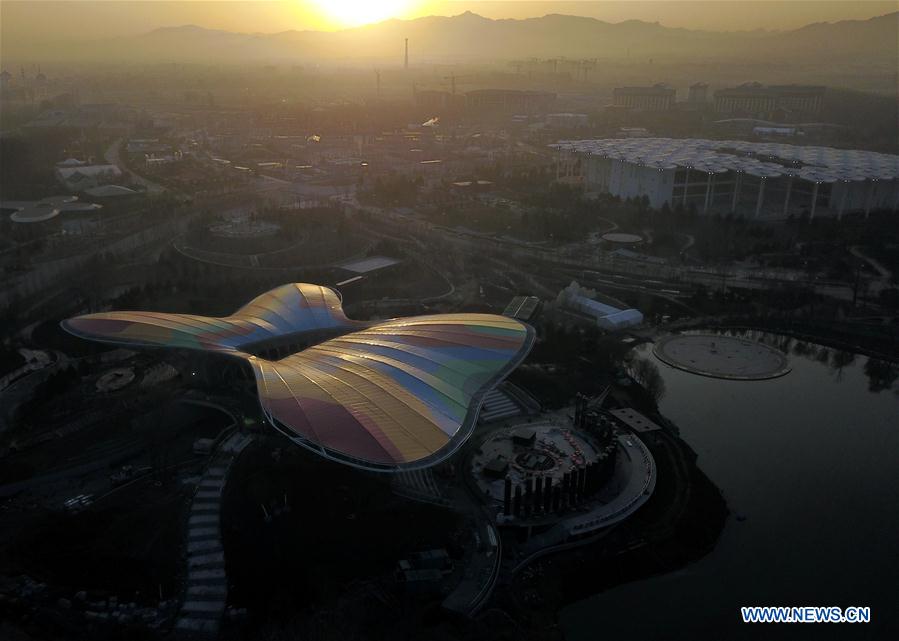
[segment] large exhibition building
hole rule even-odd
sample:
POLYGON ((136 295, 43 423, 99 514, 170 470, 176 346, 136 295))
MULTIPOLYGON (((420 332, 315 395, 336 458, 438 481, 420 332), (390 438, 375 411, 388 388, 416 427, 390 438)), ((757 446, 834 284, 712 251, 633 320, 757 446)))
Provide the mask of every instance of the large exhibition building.
POLYGON ((63 321, 64 330, 85 338, 127 346, 183 349, 233 358, 251 366, 262 411, 270 423, 296 443, 331 459, 368 470, 393 471, 431 466, 451 456, 472 434, 484 397, 524 359, 534 342, 534 329, 515 319, 489 314, 444 314, 368 322, 349 320, 343 312, 339 293, 327 287, 297 283, 284 285, 255 298, 231 316, 221 318, 154 312, 111 312, 86 315, 63 321))
POLYGON ((553 146, 559 151, 557 174, 558 178, 582 183, 588 193, 607 193, 624 199, 647 197, 651 207, 658 209, 666 204, 673 209, 679 206, 705 214, 735 215, 747 218, 773 220, 804 216, 826 216, 839 218, 848 213, 868 214, 875 210, 897 211, 899 207, 899 156, 859 150, 726 140, 641 138, 562 141, 553 146))

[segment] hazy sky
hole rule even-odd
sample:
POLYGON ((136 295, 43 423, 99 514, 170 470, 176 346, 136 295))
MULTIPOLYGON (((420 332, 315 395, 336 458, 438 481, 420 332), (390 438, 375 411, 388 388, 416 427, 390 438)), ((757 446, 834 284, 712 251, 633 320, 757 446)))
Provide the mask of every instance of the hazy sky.
POLYGON ((524 18, 556 13, 590 16, 613 22, 634 19, 661 23, 667 26, 718 30, 791 29, 813 22, 861 19, 896 11, 897 1, 743 0, 714 0, 694 1, 672 0, 620 0, 608 2, 537 1, 499 0, 487 2, 420 0, 197 0, 174 2, 166 0, 0 0, 0 23, 3 39, 41 41, 105 37, 146 32, 157 27, 196 24, 204 27, 246 32, 275 32, 293 29, 336 29, 392 17, 408 18, 426 15, 453 15, 469 10, 491 18, 524 18))

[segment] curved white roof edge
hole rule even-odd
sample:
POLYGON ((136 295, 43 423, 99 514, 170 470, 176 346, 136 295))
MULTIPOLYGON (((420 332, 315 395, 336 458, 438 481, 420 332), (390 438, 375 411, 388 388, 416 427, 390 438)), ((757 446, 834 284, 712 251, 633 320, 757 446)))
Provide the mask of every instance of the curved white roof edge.
POLYGON ((869 151, 813 146, 801 146, 784 143, 760 143, 730 140, 648 138, 624 139, 569 140, 559 142, 550 146, 560 150, 602 157, 664 170, 678 167, 711 173, 719 173, 732 170, 759 177, 772 177, 790 175, 813 182, 824 182, 899 179, 899 156, 869 151))

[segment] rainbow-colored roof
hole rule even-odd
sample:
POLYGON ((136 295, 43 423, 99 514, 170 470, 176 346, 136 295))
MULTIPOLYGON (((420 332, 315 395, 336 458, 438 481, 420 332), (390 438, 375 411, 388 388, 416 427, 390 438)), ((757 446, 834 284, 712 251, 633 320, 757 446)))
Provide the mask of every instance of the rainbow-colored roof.
POLYGON ((397 319, 376 323, 363 323, 345 318, 337 293, 319 285, 292 284, 273 289, 226 318, 144 312, 111 312, 77 317, 63 322, 63 327, 76 335, 102 341, 139 346, 177 347, 227 353, 248 360, 255 374, 262 409, 273 425, 298 443, 328 457, 365 468, 386 470, 431 465, 449 456, 471 435, 484 395, 521 362, 533 343, 533 330, 515 319, 487 314, 448 314, 397 319), (316 336, 325 329, 333 337, 277 361, 249 354, 248 347, 296 335, 316 336))
POLYGON ((142 347, 186 348, 213 351, 237 352, 247 345, 280 339, 287 335, 323 330, 349 330, 365 325, 347 319, 342 310, 340 298, 332 289, 315 285, 296 283, 281 286, 257 297, 232 315, 224 318, 218 318, 185 314, 123 311, 84 315, 63 321, 63 328, 76 335, 95 340, 142 347))

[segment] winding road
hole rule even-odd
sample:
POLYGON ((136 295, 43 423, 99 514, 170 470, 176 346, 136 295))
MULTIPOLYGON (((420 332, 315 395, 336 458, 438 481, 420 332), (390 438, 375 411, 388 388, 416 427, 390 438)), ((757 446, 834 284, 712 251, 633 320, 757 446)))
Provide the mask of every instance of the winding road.
POLYGON ((120 153, 123 139, 119 138, 112 143, 107 149, 104 154, 105 161, 109 164, 116 165, 124 173, 128 173, 132 176, 132 181, 142 185, 146 188, 148 194, 160 194, 166 191, 164 187, 141 176, 135 173, 122 162, 120 153))

